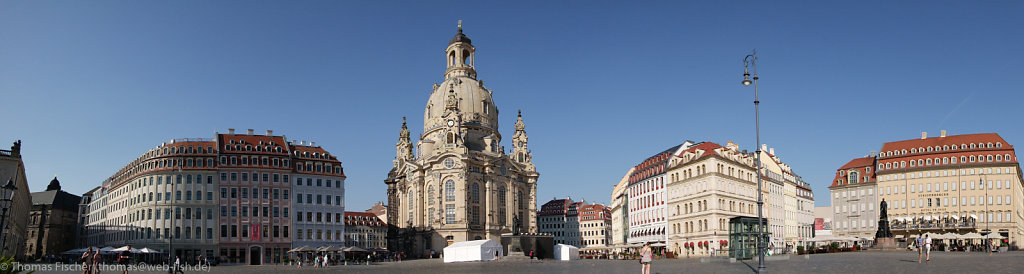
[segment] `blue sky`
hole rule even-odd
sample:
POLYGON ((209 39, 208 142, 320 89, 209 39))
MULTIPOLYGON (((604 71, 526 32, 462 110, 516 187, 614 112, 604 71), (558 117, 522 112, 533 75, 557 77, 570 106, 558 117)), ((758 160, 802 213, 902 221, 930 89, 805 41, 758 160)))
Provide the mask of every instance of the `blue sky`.
POLYGON ((58 173, 66 191, 82 194, 148 149, 172 138, 209 137, 228 128, 272 130, 291 139, 314 141, 338 156, 346 167, 347 210, 362 210, 386 198, 383 180, 391 166, 402 116, 408 116, 414 135, 421 133, 423 109, 433 83, 443 81, 444 49, 461 18, 477 49, 478 76, 493 89, 503 135, 511 136, 516 110, 521 108, 540 176, 538 200, 567 196, 607 204, 612 187, 630 167, 655 153, 685 140, 739 143, 744 149, 754 149, 753 89, 741 87, 743 57, 756 47, 759 53, 762 140, 812 185, 818 205, 828 205, 828 185, 837 167, 880 148, 883 142, 917 138, 923 130, 935 135, 943 128, 954 134, 997 132, 1011 144, 1023 144, 1021 69, 1024 58, 1020 1, 850 1, 845 3, 738 1, 571 2, 491 1, 0 1, 0 139, 5 145, 21 138, 31 190, 39 191, 58 173))

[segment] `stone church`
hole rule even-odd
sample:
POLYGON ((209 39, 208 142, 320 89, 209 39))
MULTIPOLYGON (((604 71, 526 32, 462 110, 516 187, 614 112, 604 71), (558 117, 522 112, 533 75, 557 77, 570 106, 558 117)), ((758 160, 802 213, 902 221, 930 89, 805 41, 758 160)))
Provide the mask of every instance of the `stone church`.
POLYGON ((420 257, 440 253, 444 247, 455 242, 488 239, 499 241, 501 233, 510 233, 514 224, 519 223, 521 232, 536 232, 536 184, 539 175, 532 161, 521 111, 514 126, 512 149, 509 153, 501 144, 502 136, 498 129, 498 109, 492 98, 493 91, 486 88, 483 81, 478 80, 474 64, 475 48, 463 31, 460 23, 458 33, 450 40, 445 52, 447 65, 444 82, 434 85, 425 108, 423 132, 414 146, 404 117, 396 150, 394 165, 386 180, 388 197, 388 249, 403 252, 412 257, 420 257))

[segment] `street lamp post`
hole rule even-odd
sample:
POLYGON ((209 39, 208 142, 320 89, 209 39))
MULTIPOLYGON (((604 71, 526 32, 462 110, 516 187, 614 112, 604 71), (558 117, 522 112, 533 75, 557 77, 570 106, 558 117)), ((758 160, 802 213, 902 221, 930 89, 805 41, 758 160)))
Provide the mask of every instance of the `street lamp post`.
POLYGON ((759 103, 757 87, 757 81, 759 78, 757 73, 756 64, 757 58, 755 49, 752 54, 746 55, 743 60, 744 68, 744 79, 741 83, 746 86, 754 85, 755 124, 755 131, 756 139, 755 148, 756 173, 758 189, 758 198, 757 202, 758 208, 758 235, 756 243, 757 247, 759 260, 757 273, 766 273, 766 269, 764 261, 765 247, 764 239, 765 237, 765 222, 763 216, 763 207, 761 169, 761 162, 760 160, 761 148, 759 136, 759 103), (751 81, 751 72, 750 68, 753 68, 753 76, 751 81))
POLYGON ((7 183, 2 187, 0 187, 0 207, 2 207, 2 212, 0 212, 0 239, 0 247, 3 250, 0 250, 0 254, 7 249, 6 246, 6 226, 7 228, 6 218, 8 210, 13 204, 13 195, 16 189, 16 187, 12 179, 9 179, 7 183))

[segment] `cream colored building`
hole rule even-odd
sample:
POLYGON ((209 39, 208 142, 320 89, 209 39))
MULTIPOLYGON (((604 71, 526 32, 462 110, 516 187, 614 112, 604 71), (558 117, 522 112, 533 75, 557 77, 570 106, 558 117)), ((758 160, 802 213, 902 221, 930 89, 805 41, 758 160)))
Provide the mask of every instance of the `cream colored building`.
POLYGON ((870 156, 852 160, 838 169, 830 187, 831 201, 833 212, 833 234, 842 237, 864 238, 873 240, 878 228, 878 217, 879 196, 877 192, 877 179, 874 170, 876 157, 870 156))
POLYGON ((444 52, 447 65, 444 82, 434 85, 425 108, 423 131, 414 148, 409 131, 403 121, 393 167, 385 181, 388 191, 388 224, 392 226, 388 236, 388 248, 393 251, 401 251, 412 257, 419 257, 431 251, 440 253, 444 247, 455 242, 484 239, 500 240, 500 234, 512 232, 514 218, 521 221, 521 232, 536 232, 536 184, 539 176, 533 163, 521 114, 515 123, 510 154, 500 144, 502 136, 498 129, 498 109, 492 97, 493 91, 484 87, 484 81, 478 80, 475 68, 475 48, 460 27, 458 33, 450 41, 444 52))
POLYGON ((611 207, 610 212, 612 221, 611 225, 612 237, 610 241, 611 245, 617 245, 627 243, 628 227, 628 197, 626 192, 630 176, 635 168, 630 168, 620 181, 613 189, 611 199, 611 207))
POLYGON ((611 232, 612 219, 611 218, 611 213, 606 206, 599 204, 588 204, 580 207, 578 216, 579 220, 579 229, 582 240, 579 247, 602 247, 609 246, 612 237, 611 232))
MULTIPOLYGON (((728 223, 731 218, 742 216, 747 217, 757 217, 758 190, 754 154, 740 151, 737 144, 730 142, 724 147, 714 143, 704 142, 693 146, 674 156, 669 165, 668 176, 670 182, 667 188, 669 233, 668 248, 683 257, 707 256, 728 250, 728 223)), ((767 219, 770 236, 770 247, 778 251, 791 250, 812 236, 814 218, 813 195, 808 185, 774 154, 774 150, 763 145, 761 158, 763 170, 762 174, 763 216, 767 219)))
POLYGON ((668 174, 668 182, 666 194, 668 206, 668 249, 682 257, 703 256, 710 256, 712 252, 728 249, 728 245, 721 242, 728 240, 728 219, 739 216, 757 217, 757 188, 755 163, 753 155, 741 152, 736 144, 730 142, 724 147, 714 143, 704 142, 695 145, 672 157, 668 174), (714 243, 709 246, 702 246, 687 247, 688 245, 703 242, 714 243))
POLYGON ((1024 194, 1019 165, 1013 147, 997 134, 991 133, 946 136, 945 131, 938 137, 928 138, 925 132, 920 139, 915 139, 885 143, 882 148, 877 160, 878 196, 889 203, 888 215, 892 224, 892 233, 898 237, 915 237, 924 233, 941 233, 950 232, 960 234, 975 232, 982 234, 995 233, 1007 238, 1010 245, 1020 247, 1024 231, 1024 194))

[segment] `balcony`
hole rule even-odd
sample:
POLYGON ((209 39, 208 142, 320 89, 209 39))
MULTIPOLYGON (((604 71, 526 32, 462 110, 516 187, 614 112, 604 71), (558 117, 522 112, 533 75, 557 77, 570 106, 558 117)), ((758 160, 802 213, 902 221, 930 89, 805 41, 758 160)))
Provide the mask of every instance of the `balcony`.
POLYGON ((976 222, 935 222, 913 223, 904 223, 894 222, 891 226, 891 230, 898 230, 902 231, 911 230, 945 230, 968 229, 976 229, 976 222))

